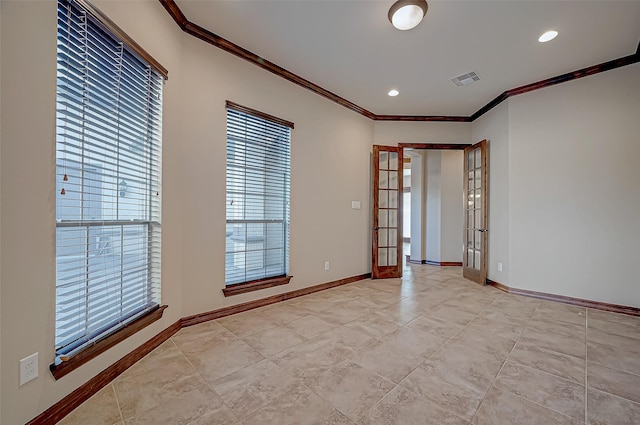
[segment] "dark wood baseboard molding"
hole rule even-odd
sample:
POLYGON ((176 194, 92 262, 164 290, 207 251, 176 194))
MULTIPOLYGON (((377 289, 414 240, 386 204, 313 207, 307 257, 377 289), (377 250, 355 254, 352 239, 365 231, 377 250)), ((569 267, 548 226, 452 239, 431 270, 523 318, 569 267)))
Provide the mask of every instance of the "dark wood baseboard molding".
POLYGON ((186 327, 228 316, 234 314, 250 310, 316 292, 354 282, 366 279, 371 277, 371 273, 367 273, 329 282, 264 298, 207 312, 186 317, 182 319, 182 326, 186 327))
POLYGON ((415 260, 411 259, 409 255, 407 255, 406 258, 407 263, 420 265, 425 264, 426 264, 426 261, 424 260, 415 260))
POLYGON ((539 292, 509 287, 498 282, 487 280, 487 284, 508 293, 518 295, 572 305, 598 310, 635 316, 640 316, 640 308, 589 300, 553 294, 539 292))
POLYGON ((488 279, 486 280, 486 284, 507 293, 509 292, 509 287, 498 282, 488 279))
POLYGON ((430 265, 443 267, 452 266, 462 266, 462 262, 440 262, 434 261, 426 260, 425 259, 424 264, 430 265))
POLYGON ((444 267, 455 266, 462 266, 462 262, 439 262, 427 260, 412 260, 409 255, 406 255, 406 261, 411 264, 417 264, 428 265, 444 267))
POLYGON ((125 356, 121 359, 101 372, 58 402, 27 423, 27 425, 53 425, 55 424, 108 384, 114 379, 134 364, 152 351, 181 329, 182 325, 180 320, 179 320, 125 356))

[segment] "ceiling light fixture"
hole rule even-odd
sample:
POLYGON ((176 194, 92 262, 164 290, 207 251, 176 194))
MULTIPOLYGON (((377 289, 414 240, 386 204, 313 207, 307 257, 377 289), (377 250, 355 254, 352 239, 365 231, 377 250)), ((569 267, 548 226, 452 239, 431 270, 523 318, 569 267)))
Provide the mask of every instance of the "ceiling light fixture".
POLYGON ((422 20, 426 14, 428 9, 428 5, 426 0, 397 0, 391 7, 388 14, 388 18, 395 28, 402 30, 409 30, 417 26, 422 20))
POLYGON ((538 39, 538 41, 542 43, 550 41, 554 39, 558 34, 558 32, 553 30, 549 31, 548 31, 541 35, 538 39))
POLYGON ((393 89, 388 92, 388 96, 393 97, 397 96, 399 93, 399 91, 395 89, 393 89))

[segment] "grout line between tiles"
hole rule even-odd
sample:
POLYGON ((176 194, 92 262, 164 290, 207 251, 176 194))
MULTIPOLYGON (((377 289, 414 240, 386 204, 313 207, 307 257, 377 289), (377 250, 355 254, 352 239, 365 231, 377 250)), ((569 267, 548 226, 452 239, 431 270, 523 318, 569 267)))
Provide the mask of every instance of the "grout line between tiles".
POLYGON ((123 424, 125 423, 121 407, 120 406, 120 402, 116 392, 115 387, 113 384, 113 382, 112 381, 109 385, 111 386, 116 402, 118 410, 120 415, 121 421, 123 424))
POLYGON ((585 310, 585 377, 584 400, 585 404, 584 423, 588 425, 588 327, 589 315, 587 310, 585 310))

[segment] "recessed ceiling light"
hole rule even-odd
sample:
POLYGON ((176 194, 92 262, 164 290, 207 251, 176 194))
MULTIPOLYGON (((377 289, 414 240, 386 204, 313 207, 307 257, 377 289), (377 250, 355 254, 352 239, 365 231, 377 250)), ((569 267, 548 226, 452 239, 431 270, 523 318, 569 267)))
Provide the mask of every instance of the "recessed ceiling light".
POLYGON ((388 94, 389 96, 394 97, 398 95, 399 93, 399 91, 395 89, 393 89, 388 92, 388 94))
POLYGON ((548 31, 541 35, 538 39, 538 41, 542 43, 547 42, 554 39, 558 34, 558 32, 553 30, 549 31, 548 31))

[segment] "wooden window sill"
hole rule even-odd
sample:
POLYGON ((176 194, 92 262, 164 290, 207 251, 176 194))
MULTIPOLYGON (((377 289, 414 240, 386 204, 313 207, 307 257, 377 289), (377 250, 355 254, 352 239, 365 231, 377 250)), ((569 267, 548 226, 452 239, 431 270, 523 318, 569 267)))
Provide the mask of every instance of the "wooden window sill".
POLYGON ((128 324, 123 328, 81 351, 64 361, 59 356, 49 367, 53 377, 57 380, 78 368, 120 342, 156 321, 162 317, 164 310, 169 306, 163 305, 128 324))
POLYGON ((280 276, 271 278, 258 280, 226 287, 222 290, 225 297, 246 293, 277 286, 282 285, 288 284, 293 276, 280 276))

